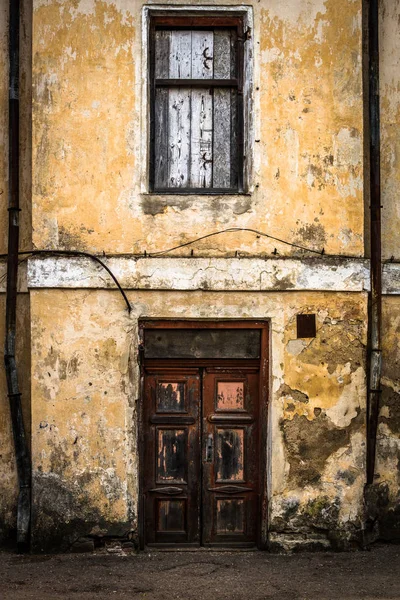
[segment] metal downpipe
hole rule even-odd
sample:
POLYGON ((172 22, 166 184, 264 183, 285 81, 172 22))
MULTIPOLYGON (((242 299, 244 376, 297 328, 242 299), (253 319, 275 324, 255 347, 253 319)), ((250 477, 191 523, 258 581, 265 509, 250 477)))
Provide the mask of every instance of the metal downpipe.
POLYGON ((24 426, 16 360, 16 327, 17 293, 19 234, 19 145, 19 43, 20 21, 20 0, 10 0, 9 5, 9 191, 8 210, 9 218, 6 297, 6 330, 4 356, 7 384, 19 486, 17 517, 17 552, 23 552, 29 549, 30 518, 31 510, 31 464, 24 426))
POLYGON ((374 478, 377 434, 380 403, 382 362, 381 333, 382 313, 382 269, 381 246, 381 194, 380 171, 380 110, 379 87, 379 0, 369 0, 368 24, 369 44, 369 116, 370 138, 370 221, 371 255, 371 290, 369 312, 369 382, 367 412, 367 486, 373 484, 374 478))

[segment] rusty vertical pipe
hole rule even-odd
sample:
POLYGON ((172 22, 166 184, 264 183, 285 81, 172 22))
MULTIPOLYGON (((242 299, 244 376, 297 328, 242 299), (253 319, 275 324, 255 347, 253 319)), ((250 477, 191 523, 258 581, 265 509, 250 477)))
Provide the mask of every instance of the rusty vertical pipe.
POLYGON ((382 276, 381 241, 381 196, 380 173, 380 113, 379 90, 379 0, 369 0, 369 23, 368 27, 369 37, 369 114, 370 136, 370 177, 371 253, 371 292, 369 314, 369 337, 370 341, 369 356, 369 386, 367 412, 367 484, 372 484, 374 477, 377 433, 380 402, 380 386, 382 362, 381 337, 382 305, 382 276))
POLYGON ((16 321, 19 235, 19 121, 19 42, 20 20, 20 0, 10 0, 9 5, 9 194, 8 209, 9 219, 7 271, 6 306, 6 331, 4 357, 16 460, 19 488, 17 515, 17 548, 19 552, 26 551, 29 547, 30 512, 31 502, 31 467, 22 414, 21 395, 19 388, 16 358, 16 321))

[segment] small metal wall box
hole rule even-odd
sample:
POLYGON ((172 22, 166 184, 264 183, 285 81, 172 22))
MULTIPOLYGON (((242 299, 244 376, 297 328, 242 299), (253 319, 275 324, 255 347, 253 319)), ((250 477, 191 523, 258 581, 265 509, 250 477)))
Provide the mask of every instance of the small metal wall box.
POLYGON ((297 338, 311 338, 316 336, 316 318, 315 314, 298 314, 297 317, 297 338))

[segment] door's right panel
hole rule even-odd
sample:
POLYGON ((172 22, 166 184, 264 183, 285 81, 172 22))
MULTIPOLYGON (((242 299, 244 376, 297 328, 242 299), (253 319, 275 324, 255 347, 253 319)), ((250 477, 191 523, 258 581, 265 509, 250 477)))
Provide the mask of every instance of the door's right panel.
POLYGON ((259 406, 259 375, 256 369, 238 368, 240 369, 206 369, 203 384, 203 541, 204 545, 254 545, 257 541, 257 525, 259 482, 258 422, 259 406))

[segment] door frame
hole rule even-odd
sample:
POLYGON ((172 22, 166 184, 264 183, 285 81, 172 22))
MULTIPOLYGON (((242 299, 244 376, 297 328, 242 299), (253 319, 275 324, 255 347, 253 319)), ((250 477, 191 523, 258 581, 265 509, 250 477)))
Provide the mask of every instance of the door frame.
MULTIPOLYGON (((140 370, 139 400, 137 415, 137 441, 139 480, 138 520, 139 548, 144 551, 145 545, 145 537, 144 526, 145 520, 144 507, 144 474, 142 469, 144 462, 144 434, 143 411, 145 370, 144 347, 144 333, 146 329, 256 329, 261 331, 261 343, 259 365, 259 419, 260 423, 259 432, 259 455, 260 507, 258 523, 257 547, 262 550, 267 548, 268 517, 267 474, 267 448, 268 410, 270 371, 270 320, 244 320, 232 319, 208 320, 140 319, 139 324, 139 335, 138 358, 140 370)), ((219 359, 193 359, 193 365, 200 362, 204 363, 215 364, 219 359)), ((169 364, 173 367, 177 367, 182 359, 170 359, 169 364)), ((224 359, 230 366, 234 366, 235 360, 224 359)), ((185 359, 185 364, 189 366, 192 359, 185 359)), ((254 364, 254 360, 248 361, 254 364)), ((151 359, 147 359, 149 364, 151 359)))

